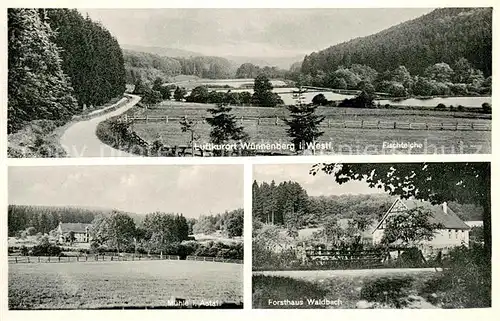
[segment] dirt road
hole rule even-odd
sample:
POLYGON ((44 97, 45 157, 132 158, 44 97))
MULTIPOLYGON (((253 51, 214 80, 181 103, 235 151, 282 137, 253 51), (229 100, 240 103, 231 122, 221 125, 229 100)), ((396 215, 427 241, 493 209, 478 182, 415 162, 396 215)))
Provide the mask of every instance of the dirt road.
POLYGON ((101 142, 96 135, 96 128, 99 123, 111 117, 119 115, 125 112, 137 104, 141 98, 135 95, 128 95, 129 101, 121 107, 113 111, 91 119, 78 122, 69 127, 64 133, 61 138, 61 144, 69 157, 138 157, 132 154, 115 149, 101 142))

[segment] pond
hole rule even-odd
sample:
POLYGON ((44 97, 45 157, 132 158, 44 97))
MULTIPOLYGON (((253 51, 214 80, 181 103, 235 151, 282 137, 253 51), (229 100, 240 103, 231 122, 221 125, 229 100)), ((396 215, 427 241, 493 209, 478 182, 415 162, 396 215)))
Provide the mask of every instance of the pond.
MULTIPOLYGON (((375 102, 383 105, 388 104, 396 106, 409 106, 436 107, 438 104, 443 103, 448 107, 451 105, 455 107, 461 105, 465 107, 476 108, 481 108, 483 103, 492 103, 492 97, 488 96, 483 97, 439 97, 427 99, 421 99, 411 98, 400 100, 381 99, 375 102)), ((253 94, 253 88, 239 88, 242 86, 253 85, 253 79, 225 79, 223 80, 208 80, 202 84, 208 85, 229 85, 235 89, 227 89, 223 88, 214 90, 225 92, 229 90, 233 92, 238 92, 247 91, 253 94)), ((339 94, 328 91, 307 91, 303 93, 304 99, 304 103, 310 103, 315 95, 322 93, 329 100, 338 101, 354 97, 353 95, 349 95, 339 94)), ((273 89, 274 92, 278 93, 283 100, 285 105, 291 105, 296 103, 293 92, 298 90, 297 88, 289 87, 281 87, 273 89)), ((271 80, 272 86, 278 86, 286 84, 282 81, 278 80, 271 80)))

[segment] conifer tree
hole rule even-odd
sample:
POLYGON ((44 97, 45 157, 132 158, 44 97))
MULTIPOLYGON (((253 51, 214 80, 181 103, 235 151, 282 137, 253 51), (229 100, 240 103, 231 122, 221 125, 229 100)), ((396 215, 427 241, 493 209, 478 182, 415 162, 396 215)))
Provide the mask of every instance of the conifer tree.
POLYGON ((228 107, 223 104, 218 104, 216 108, 210 108, 206 110, 213 116, 206 119, 207 123, 212 127, 210 134, 210 141, 215 144, 225 144, 232 140, 236 141, 240 141, 247 138, 248 136, 244 131, 244 126, 238 126, 235 115, 231 113, 232 108, 228 107))
MULTIPOLYGON (((300 151, 307 147, 306 145, 315 141, 318 137, 322 136, 324 132, 320 131, 318 127, 324 119, 325 117, 316 115, 315 113, 317 106, 305 105, 302 102, 303 92, 304 92, 299 82, 297 93, 296 94, 297 104, 288 106, 287 107, 291 114, 289 119, 285 119, 285 123, 290 127, 287 130, 288 135, 292 138, 292 142, 296 151, 300 151)), ((314 154, 314 149, 312 149, 312 150, 314 154)))
POLYGON ((76 104, 69 78, 64 74, 61 65, 60 51, 52 40, 55 34, 49 25, 41 19, 36 9, 8 9, 8 133, 21 129, 24 123, 36 119, 67 120, 75 112, 76 104))

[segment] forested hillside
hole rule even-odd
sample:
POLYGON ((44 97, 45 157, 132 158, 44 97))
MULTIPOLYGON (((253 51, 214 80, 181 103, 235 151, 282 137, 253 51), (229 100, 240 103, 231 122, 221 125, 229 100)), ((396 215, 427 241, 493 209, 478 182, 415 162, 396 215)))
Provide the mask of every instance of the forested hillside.
POLYGON ((492 8, 444 8, 437 9, 426 15, 390 28, 373 35, 352 40, 306 56, 302 65, 302 72, 314 76, 321 71, 327 73, 335 70, 341 66, 347 67, 353 64, 367 65, 379 72, 393 70, 399 66, 405 66, 411 74, 423 75, 426 68, 433 64, 442 62, 452 64, 462 57, 468 60, 474 68, 481 70, 486 77, 491 76, 492 54, 492 8))
POLYGON ((63 121, 70 119, 72 115, 80 112, 83 105, 100 105, 123 93, 125 89, 125 72, 122 53, 117 41, 102 25, 82 16, 77 10, 63 9, 8 9, 8 133, 15 132, 31 121, 41 119, 63 121))
MULTIPOLYGON (((253 205, 252 212, 253 218, 263 222, 297 228, 308 226, 317 226, 323 224, 333 217, 339 219, 347 218, 352 219, 367 218, 371 221, 379 220, 387 211, 396 198, 385 193, 373 194, 308 196, 307 192, 299 183, 290 181, 277 184, 273 181, 269 183, 265 182, 259 184, 255 180, 252 186, 253 198, 253 205)), ((482 220, 482 208, 473 205, 451 202, 447 205, 464 221, 475 220, 482 220)))
POLYGON ((152 83, 158 77, 163 79, 167 79, 172 76, 181 75, 194 75, 201 78, 218 79, 225 79, 234 77, 235 69, 231 62, 224 58, 207 56, 187 57, 167 57, 149 53, 127 50, 123 50, 125 65, 127 72, 127 82, 133 85, 139 77, 146 83, 152 83))

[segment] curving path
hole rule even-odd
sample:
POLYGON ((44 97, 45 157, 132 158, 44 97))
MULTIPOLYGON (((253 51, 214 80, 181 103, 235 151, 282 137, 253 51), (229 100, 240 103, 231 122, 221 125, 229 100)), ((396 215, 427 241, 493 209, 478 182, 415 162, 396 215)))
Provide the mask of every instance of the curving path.
POLYGON ((60 141, 62 146, 68 155, 67 157, 137 157, 137 155, 118 150, 100 141, 96 134, 97 125, 101 122, 107 119, 121 114, 133 107, 140 101, 141 97, 134 95, 126 95, 129 97, 129 101, 123 106, 113 111, 91 119, 78 122, 70 126, 63 134, 60 141))

